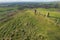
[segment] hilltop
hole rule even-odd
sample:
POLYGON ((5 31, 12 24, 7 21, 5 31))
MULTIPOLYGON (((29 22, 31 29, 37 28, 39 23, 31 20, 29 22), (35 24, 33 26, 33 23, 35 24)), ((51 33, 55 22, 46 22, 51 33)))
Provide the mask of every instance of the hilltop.
POLYGON ((59 40, 60 38, 59 39, 60 35, 59 29, 60 30, 59 26, 55 25, 54 21, 49 19, 49 18, 43 16, 39 14, 35 15, 33 10, 26 10, 24 11, 18 11, 17 14, 13 15, 12 19, 7 21, 5 21, 3 25, 0 24, 1 25, 0 28, 0 40, 6 40, 4 39, 9 40, 59 40))

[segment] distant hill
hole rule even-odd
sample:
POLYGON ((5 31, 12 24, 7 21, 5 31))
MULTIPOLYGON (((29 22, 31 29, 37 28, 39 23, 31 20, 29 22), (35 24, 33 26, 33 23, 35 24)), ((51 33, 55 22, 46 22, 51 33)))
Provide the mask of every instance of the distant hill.
POLYGON ((25 8, 60 8, 60 2, 13 2, 11 3, 0 3, 0 7, 6 7, 4 6, 9 7, 19 6, 25 8))

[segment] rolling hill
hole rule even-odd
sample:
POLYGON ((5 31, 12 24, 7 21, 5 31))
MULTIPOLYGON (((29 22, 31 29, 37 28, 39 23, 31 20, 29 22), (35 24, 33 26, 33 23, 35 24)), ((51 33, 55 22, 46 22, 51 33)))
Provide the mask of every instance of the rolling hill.
MULTIPOLYGON (((51 19, 45 16, 43 16, 40 14, 39 13, 35 14, 33 10, 29 9, 31 10, 28 9, 23 11, 19 10, 20 11, 16 12, 16 14, 11 16, 10 14, 10 17, 7 17, 11 20, 6 19, 9 21, 6 21, 0 22, 0 40, 60 40, 60 26, 56 25, 54 21, 54 20, 51 19)), ((38 9, 41 13, 42 11, 38 9)), ((3 20, 5 20, 4 18, 3 20)), ((44 11, 44 13, 45 13, 45 12, 44 11)), ((13 14, 13 13, 12 12, 12 14, 13 14)))

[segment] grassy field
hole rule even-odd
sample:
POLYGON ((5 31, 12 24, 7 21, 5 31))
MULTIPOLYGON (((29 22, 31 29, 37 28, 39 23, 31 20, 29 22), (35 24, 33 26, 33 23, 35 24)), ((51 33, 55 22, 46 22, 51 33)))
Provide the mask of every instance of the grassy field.
MULTIPOLYGON (((2 14, 0 15, 0 40, 60 40, 60 25, 59 25, 59 22, 60 22, 60 12, 56 11, 57 9, 53 9, 53 11, 51 11, 51 9, 45 9, 45 8, 37 8, 37 14, 34 13, 34 9, 25 9, 25 10, 19 10, 15 12, 14 10, 12 13, 5 13, 6 11, 2 13, 0 13, 0 14, 2 14), (50 17, 47 17, 43 15, 46 15, 49 11, 50 15, 49 15, 50 17), (58 21, 58 24, 56 20, 59 19, 58 21), (8 14, 11 14, 11 15, 8 15, 8 14), (4 15, 4 16, 1 16, 1 15, 4 15), (4 15, 5 14, 5 15, 4 15), (12 14, 13 14, 13 15, 12 14), (12 16, 11 16, 12 15, 12 16), (3 20, 3 21, 2 21, 3 20)), ((11 11, 10 11, 11 12, 11 11)))

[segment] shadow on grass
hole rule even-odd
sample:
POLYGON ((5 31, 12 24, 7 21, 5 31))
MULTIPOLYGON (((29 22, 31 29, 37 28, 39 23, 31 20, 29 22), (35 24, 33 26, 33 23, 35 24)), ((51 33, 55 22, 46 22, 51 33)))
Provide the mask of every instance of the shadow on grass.
POLYGON ((60 17, 49 16, 49 18, 53 18, 60 19, 60 17))

